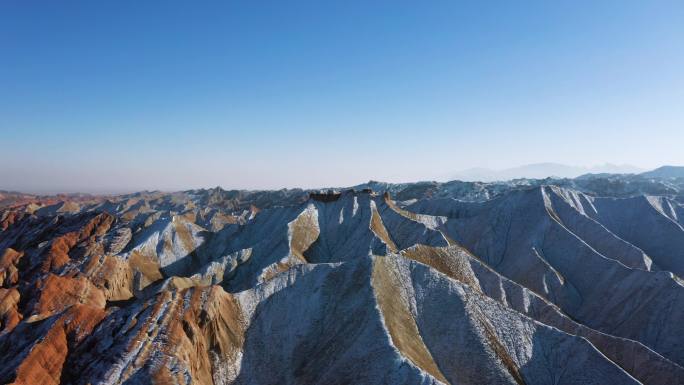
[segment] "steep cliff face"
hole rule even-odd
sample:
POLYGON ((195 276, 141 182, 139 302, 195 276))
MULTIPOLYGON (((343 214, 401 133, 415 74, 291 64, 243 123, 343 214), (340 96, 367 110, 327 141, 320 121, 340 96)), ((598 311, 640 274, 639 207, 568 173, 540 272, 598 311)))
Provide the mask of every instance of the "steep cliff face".
POLYGON ((230 193, 219 189, 168 194, 144 193, 115 197, 52 201, 24 197, 3 208, 0 215, 0 383, 31 384, 342 384, 353 383, 376 384, 684 384, 684 344, 679 321, 684 319, 684 288, 680 270, 681 205, 665 198, 596 198, 573 190, 544 186, 510 191, 491 201, 466 203, 451 199, 422 199, 407 205, 368 190, 319 192, 304 200, 300 189, 279 193, 230 193))

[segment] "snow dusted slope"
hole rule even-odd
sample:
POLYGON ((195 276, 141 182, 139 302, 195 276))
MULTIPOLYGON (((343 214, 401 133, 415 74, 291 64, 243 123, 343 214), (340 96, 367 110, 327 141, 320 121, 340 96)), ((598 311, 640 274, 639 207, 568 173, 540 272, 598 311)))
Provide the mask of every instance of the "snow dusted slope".
POLYGON ((596 210, 589 215, 602 223, 617 235, 645 251, 660 268, 676 273, 680 277, 684 276, 684 229, 678 219, 678 205, 662 197, 643 196, 632 198, 619 199, 611 198, 595 198, 592 203, 596 210))
POLYGON ((442 226, 445 233, 465 247, 489 266, 505 277, 524 286, 560 307, 569 316, 592 328, 610 334, 639 341, 680 365, 684 364, 684 345, 680 342, 681 326, 672 320, 684 320, 684 287, 680 278, 668 271, 648 271, 645 266, 633 266, 640 258, 629 258, 626 251, 637 257, 640 253, 633 248, 625 248, 606 227, 590 222, 592 211, 584 206, 584 212, 572 207, 566 199, 570 193, 556 188, 542 187, 514 193, 482 204, 462 203, 457 201, 419 202, 409 208, 418 212, 446 216, 450 219, 442 226), (591 224, 592 232, 587 241, 577 235, 587 230, 572 232, 582 223, 591 224), (590 245, 604 238, 611 241, 595 248, 590 245))
POLYGON ((238 193, 214 189, 169 194, 145 193, 72 202, 27 202, 1 210, 0 263, 0 383, 31 384, 505 384, 684 384, 684 350, 681 323, 684 319, 684 288, 681 278, 681 206, 673 200, 657 197, 621 199, 598 198, 553 185, 507 191, 493 200, 466 203, 448 198, 422 199, 407 205, 370 190, 317 192, 302 200, 303 190, 238 193))

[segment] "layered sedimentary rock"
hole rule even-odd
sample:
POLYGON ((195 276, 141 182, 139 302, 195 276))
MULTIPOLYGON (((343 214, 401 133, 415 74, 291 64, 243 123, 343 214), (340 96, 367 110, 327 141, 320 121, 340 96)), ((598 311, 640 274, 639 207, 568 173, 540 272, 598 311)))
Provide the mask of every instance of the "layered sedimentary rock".
MULTIPOLYGON (((351 384, 684 384, 684 310, 682 206, 672 197, 637 196, 628 198, 598 197, 562 187, 542 185, 511 189, 477 203, 442 196, 401 199, 366 189, 308 193, 299 190, 234 193, 218 189, 167 194, 150 192, 113 197, 68 197, 14 200, 0 211, 0 383, 31 384, 351 384)), ((405 198, 422 188, 405 186, 405 198)))

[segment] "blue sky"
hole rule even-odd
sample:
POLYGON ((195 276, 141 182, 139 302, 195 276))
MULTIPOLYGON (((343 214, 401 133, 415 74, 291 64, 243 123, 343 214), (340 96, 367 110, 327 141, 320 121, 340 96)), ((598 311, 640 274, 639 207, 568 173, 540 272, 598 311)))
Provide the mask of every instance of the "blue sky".
POLYGON ((663 164, 684 164, 684 2, 680 1, 429 1, 370 1, 75 2, 2 1, 0 12, 0 190, 114 192, 147 189, 172 190, 199 187, 251 188, 308 187, 351 185, 371 179, 393 181, 445 179, 460 170, 473 167, 504 168, 542 161, 587 166, 609 162, 650 168, 663 164))

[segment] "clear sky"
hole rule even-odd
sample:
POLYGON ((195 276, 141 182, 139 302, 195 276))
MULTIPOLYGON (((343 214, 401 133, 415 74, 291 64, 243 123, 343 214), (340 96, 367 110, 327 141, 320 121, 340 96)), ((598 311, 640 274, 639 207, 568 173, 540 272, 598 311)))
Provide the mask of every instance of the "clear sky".
POLYGON ((114 192, 147 189, 173 190, 200 187, 250 188, 309 187, 349 185, 369 180, 408 181, 445 178, 460 170, 473 167, 505 168, 539 161, 588 166, 607 162, 651 168, 663 164, 684 164, 684 1, 257 1, 185 2, 167 1, 45 1, 7 0, 0 3, 0 190, 114 192))

